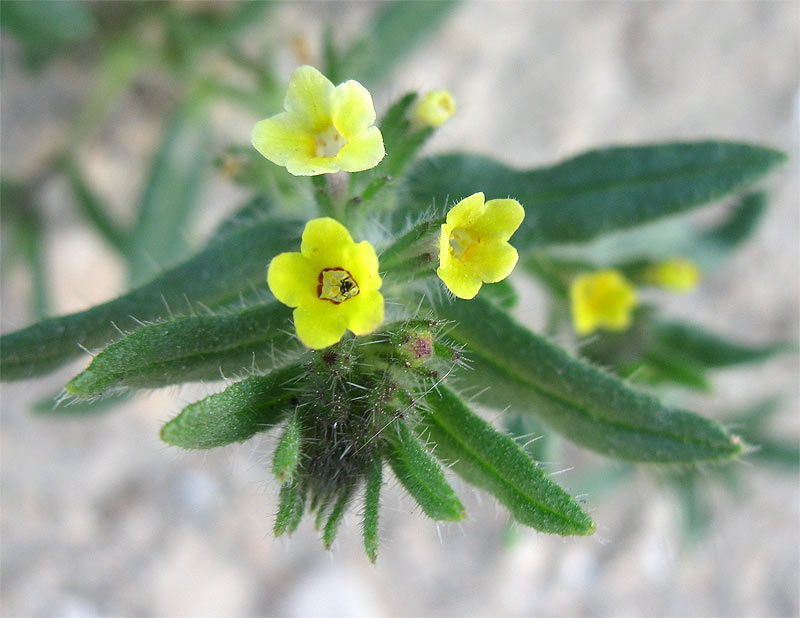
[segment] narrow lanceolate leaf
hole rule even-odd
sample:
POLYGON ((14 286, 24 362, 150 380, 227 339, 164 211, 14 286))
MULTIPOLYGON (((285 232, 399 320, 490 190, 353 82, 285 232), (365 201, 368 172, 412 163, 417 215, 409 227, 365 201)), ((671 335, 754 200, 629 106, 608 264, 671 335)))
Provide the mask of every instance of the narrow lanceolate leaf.
POLYGON ((726 219, 716 226, 701 233, 701 240, 716 246, 721 251, 730 251, 751 237, 764 215, 767 205, 767 195, 765 191, 761 190, 749 193, 743 197, 739 203, 733 208, 726 219))
POLYGON ((244 372, 271 369, 277 357, 285 361, 288 352, 298 354, 299 348, 289 330, 290 309, 276 302, 272 302, 246 309, 231 315, 182 317, 159 324, 146 326, 108 347, 96 356, 88 368, 67 384, 66 391, 79 398, 91 398, 101 396, 123 388, 155 388, 188 381, 231 377, 244 372))
POLYGON ((441 155, 421 161, 408 173, 407 186, 419 210, 427 209, 434 199, 439 204, 448 197, 453 200, 482 190, 490 198, 512 197, 518 199, 526 209, 525 221, 514 236, 515 246, 524 248, 539 245, 584 241, 612 232, 676 214, 721 198, 747 187, 786 161, 786 154, 770 149, 741 143, 709 142, 683 143, 605 148, 588 152, 551 167, 518 171, 486 157, 462 154, 441 155))
POLYGON ((376 563, 379 543, 379 530, 378 525, 380 492, 382 485, 382 475, 383 463, 381 457, 376 455, 368 467, 366 475, 365 504, 362 524, 365 552, 372 563, 376 563))
POLYGON ((236 301, 242 292, 265 288, 266 266, 272 257, 295 246, 299 237, 299 229, 296 223, 283 220, 272 220, 259 223, 226 236, 181 265, 166 271, 150 282, 115 299, 80 312, 48 319, 0 338, 0 377, 4 380, 23 379, 45 374, 84 353, 80 346, 90 349, 106 345, 121 338, 120 331, 137 331, 144 322, 167 317, 171 311, 180 312, 198 302, 212 308, 236 301))
POLYGON ((203 182, 211 162, 210 126, 206 106, 201 104, 188 104, 178 109, 169 121, 159 150, 153 161, 149 177, 139 204, 138 217, 132 233, 130 253, 131 282, 138 283, 151 277, 154 273, 154 265, 173 265, 177 259, 184 257, 187 250, 188 224, 203 186, 203 182))
POLYGON ((657 349, 664 349, 688 361, 707 368, 721 368, 741 364, 763 361, 781 353, 797 351, 797 345, 779 344, 759 346, 749 345, 729 340, 722 336, 706 330, 699 326, 681 322, 663 321, 656 325, 654 331, 654 344, 657 349))
POLYGON ((465 518, 465 511, 455 493, 446 480, 439 465, 423 446, 412 432, 402 423, 398 423, 389 433, 397 432, 389 439, 386 457, 399 481, 418 503, 426 515, 435 520, 459 521, 465 518))
POLYGON ((507 507, 517 521, 545 532, 563 535, 585 535, 594 532, 594 522, 567 493, 549 479, 541 469, 513 439, 498 432, 488 423, 473 413, 456 394, 441 385, 429 393, 426 400, 431 410, 424 415, 418 431, 434 443, 436 456, 452 463, 452 469, 468 482, 489 492, 507 507))
POLYGON ((471 359, 474 369, 469 375, 469 384, 485 403, 503 408, 509 406, 521 413, 533 414, 574 442, 616 458, 638 461, 679 462, 727 459, 741 454, 745 447, 736 436, 732 436, 716 423, 688 411, 667 407, 651 396, 635 391, 619 379, 584 362, 516 323, 506 312, 477 297, 471 301, 439 301, 436 307, 439 316, 456 321, 448 336, 469 347, 465 354, 471 359))
POLYGON ((332 508, 329 515, 323 531, 323 544, 325 549, 331 549, 343 517, 353 493, 353 488, 349 487, 342 490, 332 508))
POLYGON ((295 382, 306 371, 302 365, 292 365, 274 371, 268 375, 252 377, 233 384, 224 391, 187 406, 181 413, 161 428, 161 439, 168 444, 189 449, 206 449, 246 440, 257 433, 266 431, 282 421, 296 404, 295 382))
POLYGON ((299 482, 296 478, 294 481, 285 484, 281 486, 279 498, 279 507, 273 527, 273 532, 276 537, 280 536, 286 532, 290 534, 296 529, 302 517, 305 507, 306 493, 299 482))
POLYGON ((291 482, 297 470, 300 461, 301 449, 301 430, 300 419, 297 413, 291 415, 273 455, 273 472, 280 483, 291 482))

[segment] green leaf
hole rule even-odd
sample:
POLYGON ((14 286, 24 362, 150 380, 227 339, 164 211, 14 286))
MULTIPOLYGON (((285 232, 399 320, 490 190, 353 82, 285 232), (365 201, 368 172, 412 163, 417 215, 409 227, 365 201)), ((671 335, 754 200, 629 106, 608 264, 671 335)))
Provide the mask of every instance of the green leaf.
POLYGON ((341 63, 349 73, 346 77, 357 79, 372 89, 390 76, 395 65, 438 28, 450 11, 458 6, 459 2, 436 0, 421 2, 410 0, 399 0, 381 4, 374 23, 367 29, 368 37, 357 42, 344 56, 341 63))
POLYGON ((702 367, 713 368, 722 368, 742 364, 764 361, 782 353, 797 352, 797 346, 788 344, 776 344, 760 346, 749 345, 729 340, 720 335, 711 332, 697 325, 675 321, 663 321, 656 324, 654 330, 654 343, 656 349, 665 349, 670 353, 702 367))
POLYGON ((280 483, 292 482, 299 465, 301 453, 301 425, 299 416, 296 413, 291 416, 276 448, 273 457, 273 472, 280 483))
POLYGON ((463 520, 466 514, 464 509, 453 490, 448 483, 440 467, 405 424, 401 422, 395 425, 396 429, 390 428, 386 457, 392 469, 400 482, 419 504, 425 514, 434 520, 457 521, 463 520))
POLYGON ((376 563, 379 543, 379 534, 378 521, 380 492, 382 485, 382 474, 383 464, 380 456, 375 455, 367 468, 366 477, 365 502, 362 525, 365 550, 368 557, 372 563, 376 563))
POLYGON ((163 140, 153 161, 148 179, 138 207, 138 218, 131 237, 130 250, 131 282, 138 283, 152 275, 155 269, 154 264, 163 267, 172 265, 187 253, 188 224, 204 184, 211 161, 211 136, 207 105, 197 103, 184 105, 174 113, 166 128, 163 140))
POLYGON ((279 500, 279 508, 273 528, 273 532, 276 537, 280 536, 285 532, 292 533, 298 526, 303 514, 305 508, 306 494, 298 479, 294 480, 281 486, 279 500))
POLYGON ((787 160, 786 155, 775 150, 746 144, 710 141, 706 142, 614 147, 591 151, 550 167, 523 171, 514 169, 486 157, 462 154, 445 154, 420 161, 407 175, 407 186, 419 210, 427 209, 433 201, 456 200, 481 190, 490 199, 510 196, 519 200, 527 210, 525 220, 511 241, 519 248, 556 243, 581 242, 612 232, 680 213, 738 191, 755 182, 787 160))
POLYGON ((341 490, 337 499, 329 515, 323 531, 323 545, 326 550, 331 548, 334 541, 343 517, 353 493, 353 487, 348 487, 341 490))
POLYGON ((90 366, 67 384, 66 390, 74 396, 87 399, 104 395, 123 388, 158 388, 167 385, 206 379, 214 380, 244 372, 269 369, 274 366, 276 352, 281 360, 286 360, 288 353, 298 354, 300 349, 289 330, 290 309, 279 303, 274 302, 245 309, 232 315, 180 317, 163 323, 146 326, 108 347, 95 357, 90 366))
POLYGON ((510 405, 516 412, 532 414, 574 442, 616 458, 638 461, 675 462, 727 459, 741 454, 745 447, 738 438, 730 435, 719 425, 690 412, 665 406, 651 396, 635 391, 619 379, 584 362, 514 322, 507 313, 479 297, 470 301, 437 301, 436 309, 440 317, 456 321, 448 335, 469 348, 465 353, 475 367, 469 376, 470 386, 476 389, 491 387, 477 398, 481 401, 502 408, 510 405))
POLYGON ((36 401, 31 408, 32 413, 53 418, 60 418, 79 417, 87 415, 104 413, 119 405, 132 401, 131 395, 126 392, 114 393, 101 399, 90 400, 83 400, 71 399, 64 397, 64 391, 62 390, 57 393, 53 393, 36 401))
POLYGON ((591 519, 569 495, 549 479, 538 465, 509 437, 498 432, 488 423, 470 411, 460 398, 440 384, 425 397, 431 411, 425 414, 417 431, 434 443, 437 457, 452 463, 452 469, 468 482, 489 492, 507 507, 517 521, 545 532, 563 535, 586 535, 594 532, 594 524, 591 519))
POLYGON ((189 405, 177 416, 161 428, 161 439, 168 444, 188 449, 208 449, 246 440, 257 433, 266 431, 280 422, 296 404, 297 397, 293 385, 306 371, 304 366, 297 364, 278 369, 265 376, 251 377, 236 383, 221 392, 189 405))
POLYGON ((149 283, 113 300, 80 312, 48 319, 0 338, 0 376, 6 381, 33 377, 45 374, 82 354, 81 346, 89 349, 107 345, 121 337, 121 332, 137 330, 143 326, 143 322, 158 319, 191 303, 200 303, 211 308, 219 307, 237 300, 241 294, 257 289, 265 289, 266 266, 274 255, 298 245, 300 233, 298 223, 275 219, 253 225, 214 243, 183 264, 164 272, 149 283))
POLYGON ((731 210, 729 214, 720 224, 705 231, 701 232, 701 240, 717 247, 720 251, 729 252, 750 238, 763 218, 767 205, 767 195, 765 191, 760 190, 746 194, 731 210))

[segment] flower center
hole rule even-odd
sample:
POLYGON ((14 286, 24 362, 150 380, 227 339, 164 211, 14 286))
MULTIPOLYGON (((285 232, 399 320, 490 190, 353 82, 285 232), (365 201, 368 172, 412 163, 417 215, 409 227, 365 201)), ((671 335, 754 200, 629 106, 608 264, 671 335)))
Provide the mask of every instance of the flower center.
POLYGON ((328 268, 323 270, 319 273, 317 292, 320 299, 331 301, 335 304, 339 304, 350 298, 354 297, 359 293, 359 289, 358 285, 349 272, 340 268, 328 268))
POLYGON ((331 158, 336 156, 341 148, 346 143, 344 138, 337 130, 333 126, 320 133, 316 134, 316 156, 319 157, 331 158))
POLYGON ((464 255, 479 241, 470 231, 464 228, 456 227, 451 231, 449 241, 451 255, 459 260, 463 259, 464 255))

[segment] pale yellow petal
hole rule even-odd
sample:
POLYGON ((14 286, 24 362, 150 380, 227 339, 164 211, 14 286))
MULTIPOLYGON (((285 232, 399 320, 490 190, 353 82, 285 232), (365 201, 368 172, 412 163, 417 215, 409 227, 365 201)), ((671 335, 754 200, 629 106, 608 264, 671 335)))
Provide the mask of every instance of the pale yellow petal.
POLYGON ((296 176, 307 176, 336 173, 340 171, 340 167, 333 159, 329 158, 303 154, 300 154, 288 160, 285 164, 288 172, 296 176))
POLYGON ((315 152, 316 144, 314 136, 306 131, 287 113, 282 113, 256 123, 252 133, 252 142, 254 146, 265 158, 279 165, 285 165, 290 161, 300 158, 312 156, 315 152))
POLYGON ((293 313, 296 332, 301 342, 307 347, 314 349, 321 349, 337 343, 345 333, 346 323, 344 314, 337 309, 341 306, 319 300, 316 302, 298 307, 293 313))
POLYGON ((320 133, 332 125, 331 109, 334 86, 325 76, 313 67, 306 65, 297 68, 291 75, 284 104, 286 111, 297 117, 299 122, 311 133, 320 133))
POLYGON ((267 279, 268 287, 277 300, 291 307, 296 307, 300 305, 317 299, 316 289, 318 273, 314 272, 308 260, 299 253, 295 252, 289 252, 280 254, 273 258, 268 267, 267 279))
POLYGON ((485 197, 482 192, 478 192, 463 199, 450 209, 446 218, 447 223, 455 227, 471 227, 480 217, 484 210, 484 205, 485 197))
POLYGON ((369 127, 375 123, 376 115, 371 95, 366 88, 357 81, 350 80, 337 86, 332 94, 331 113, 333 126, 348 140, 360 137, 369 127))
POLYGON ((474 272, 458 260, 452 259, 441 264, 437 270, 437 274, 451 292, 456 296, 463 299, 470 299, 476 296, 482 285, 480 277, 476 276, 474 272))
POLYGON ((511 199, 494 199, 486 202, 484 211, 476 223, 476 228, 481 237, 490 236, 507 242, 523 221, 525 214, 524 209, 518 201, 511 199))
POLYGON ((495 283, 504 279, 510 275, 518 260, 517 250, 507 242, 491 241, 476 243, 470 250, 468 254, 469 261, 468 267, 486 283, 495 283))
POLYGON ((351 140, 340 149, 334 160, 342 170, 349 172, 357 172, 372 168, 378 165, 385 155, 385 150, 382 135, 378 127, 372 125, 357 138, 351 140))
POLYGON ((377 290, 368 290, 342 303, 338 307, 344 312, 348 329, 358 336, 368 334, 376 330, 384 320, 384 298, 377 290))
POLYGON ((348 230, 339 222, 329 217, 324 217, 311 220, 307 223, 302 236, 301 247, 301 252, 304 257, 308 258, 313 266, 317 268, 343 268, 351 247, 354 243, 348 230))

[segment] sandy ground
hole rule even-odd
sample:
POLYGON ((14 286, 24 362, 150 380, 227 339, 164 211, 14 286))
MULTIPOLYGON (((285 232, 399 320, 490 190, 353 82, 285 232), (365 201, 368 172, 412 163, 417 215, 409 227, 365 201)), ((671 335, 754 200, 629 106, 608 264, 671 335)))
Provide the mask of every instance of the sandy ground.
MULTIPOLYGON (((334 551, 325 553, 309 521, 289 540, 273 541, 270 531, 277 493, 268 471, 269 439, 204 454, 181 454, 159 443, 159 424, 206 391, 202 388, 166 389, 138 399, 114 413, 89 419, 52 420, 29 415, 28 404, 62 385, 83 363, 78 363, 42 381, 2 385, 0 613, 5 616, 167 615, 176 616, 533 616, 723 616, 793 616, 798 614, 800 494, 797 475, 742 465, 743 490, 735 495, 714 487, 715 518, 709 536, 689 542, 682 534, 679 514, 658 470, 642 466, 630 484, 586 499, 600 529, 594 537, 562 540, 524 529, 511 547, 503 542, 506 514, 485 496, 458 485, 471 517, 460 526, 437 526, 422 517, 396 487, 385 495, 381 558, 373 568, 362 554, 356 513, 349 515, 334 551)), ((390 85, 375 95, 379 109, 408 88, 450 87, 459 103, 459 114, 433 139, 431 150, 464 149, 485 152, 519 166, 547 163, 600 144, 711 136, 764 142, 790 151, 795 162, 768 182, 774 202, 760 235, 692 296, 671 302, 669 310, 752 342, 798 338, 799 213, 798 208, 798 98, 800 5, 795 2, 474 2, 459 8, 436 37, 409 58, 390 85)), ((2 173, 23 173, 36 165, 90 83, 75 67, 59 65, 33 81, 17 72, 12 46, 5 40, 2 85, 2 173)), ((74 218, 57 181, 43 193, 53 230, 48 245, 58 312, 73 311, 113 296, 123 285, 122 269, 74 218)), ((145 158, 157 142, 159 102, 127 101, 84 153, 94 181, 124 217, 146 168, 145 158)), ((753 369, 731 371, 717 380, 718 393, 693 404, 711 415, 779 391, 787 400, 775 429, 798 439, 798 367, 796 355, 753 369)), ((327 19, 341 38, 356 29, 372 6, 310 2, 278 8, 268 35, 281 48, 297 33, 313 41, 327 19)), ((21 278, 3 281, 2 332, 26 325, 21 278)), ((209 188, 197 238, 235 205, 238 194, 220 183, 209 188)), ((252 121, 222 109, 215 118, 219 144, 246 141, 252 121)), ((602 460, 570 449, 554 469, 580 464, 585 472, 602 460)), ((557 477, 567 487, 578 478, 578 470, 557 477)), ((279 58, 287 77, 293 65, 288 54, 279 58)), ((535 306, 521 318, 536 323, 535 306)))

